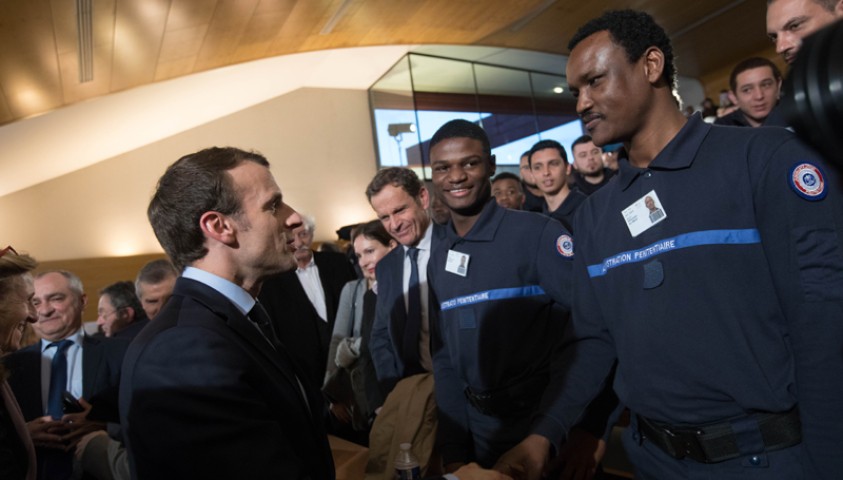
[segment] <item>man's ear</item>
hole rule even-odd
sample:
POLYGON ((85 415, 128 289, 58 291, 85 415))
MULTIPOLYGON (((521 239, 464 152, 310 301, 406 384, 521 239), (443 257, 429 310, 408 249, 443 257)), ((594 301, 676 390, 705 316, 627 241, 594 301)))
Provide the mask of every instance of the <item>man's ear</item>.
POLYGON ((654 84, 661 80, 665 66, 665 62, 664 53, 658 48, 654 46, 650 46, 643 55, 645 74, 648 80, 652 84, 654 84))
POLYGON ((206 238, 215 240, 221 243, 228 245, 233 244, 236 240, 236 227, 228 216, 214 211, 208 211, 201 215, 199 222, 201 229, 206 238))
POLYGON ((488 158, 489 158, 490 170, 489 178, 491 178, 495 176, 496 170, 496 157, 494 154, 490 154, 488 158))
POLYGON ((730 90, 727 95, 732 105, 737 105, 737 98, 733 91, 730 90))
POLYGON ((419 192, 418 199, 421 205, 424 210, 428 210, 430 207, 430 195, 433 193, 428 190, 426 186, 422 186, 419 192))

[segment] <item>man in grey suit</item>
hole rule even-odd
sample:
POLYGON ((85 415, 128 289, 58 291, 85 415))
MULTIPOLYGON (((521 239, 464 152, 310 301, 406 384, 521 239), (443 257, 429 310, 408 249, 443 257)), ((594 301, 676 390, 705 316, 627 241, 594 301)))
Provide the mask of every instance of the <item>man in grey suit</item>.
POLYGON ((324 407, 320 393, 309 389, 271 327, 271 320, 256 299, 265 277, 293 267, 292 230, 300 225, 300 216, 284 202, 264 156, 232 148, 211 148, 181 158, 163 174, 147 212, 157 238, 177 268, 183 269, 172 296, 154 321, 137 336, 126 354, 120 396, 120 410, 133 478, 165 479, 204 478, 245 478, 334 479, 334 470, 323 422, 324 407))

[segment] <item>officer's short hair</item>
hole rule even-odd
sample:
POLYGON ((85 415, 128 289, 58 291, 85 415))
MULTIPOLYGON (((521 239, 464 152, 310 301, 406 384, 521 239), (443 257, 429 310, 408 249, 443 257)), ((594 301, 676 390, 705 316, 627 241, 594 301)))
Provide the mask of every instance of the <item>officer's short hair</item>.
POLYGON ((389 185, 405 190, 411 197, 416 198, 418 197, 423 186, 422 182, 413 170, 402 167, 387 167, 378 171, 367 187, 366 192, 367 198, 371 204, 372 197, 376 195, 384 188, 389 185))
POLYGON ((532 166, 532 156, 538 151, 550 148, 555 149, 558 151, 562 159, 567 163, 568 163, 567 153, 562 145, 558 142, 554 140, 543 140, 538 142, 530 149, 528 159, 530 166, 532 166))
POLYGON ((492 180, 492 184, 500 180, 504 180, 508 179, 516 181, 519 185, 520 190, 520 178, 514 174, 507 172, 502 172, 495 176, 492 180))
POLYGON ((587 135, 583 135, 574 140, 571 146, 571 151, 573 152, 575 146, 593 141, 591 136, 587 135))
MULTIPOLYGON (((834 12, 836 5, 839 0, 811 0, 815 3, 821 6, 830 12, 834 12)), ((777 0, 767 0, 767 5, 769 6, 777 0)))
POLYGON ((487 155, 491 155, 490 143, 487 135, 483 128, 475 123, 461 119, 457 119, 448 122, 441 126, 431 138, 429 148, 431 149, 436 145, 442 141, 453 138, 469 138, 477 140, 481 142, 483 147, 483 153, 487 155))
POLYGON ((647 13, 633 10, 616 10, 606 12, 601 16, 590 21, 578 30, 567 45, 570 53, 582 40, 600 31, 608 31, 614 43, 624 48, 630 63, 637 62, 649 47, 654 46, 660 49, 664 55, 665 64, 662 77, 672 90, 677 90, 676 71, 672 46, 669 38, 663 28, 647 13))
POLYGON ((782 79, 782 75, 779 69, 773 62, 766 58, 760 57, 751 57, 739 62, 733 69, 730 75, 729 83, 732 92, 736 92, 737 88, 737 76, 745 71, 756 68, 769 67, 771 70, 776 81, 780 81, 782 79))

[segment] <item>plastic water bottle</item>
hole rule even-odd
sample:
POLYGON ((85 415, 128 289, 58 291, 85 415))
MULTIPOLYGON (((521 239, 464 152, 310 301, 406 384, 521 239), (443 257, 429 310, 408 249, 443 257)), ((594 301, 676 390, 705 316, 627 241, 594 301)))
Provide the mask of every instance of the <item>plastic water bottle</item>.
POLYGON ((409 443, 402 443, 400 446, 400 450, 395 460, 395 480, 419 480, 421 479, 419 462, 410 450, 412 445, 409 443))

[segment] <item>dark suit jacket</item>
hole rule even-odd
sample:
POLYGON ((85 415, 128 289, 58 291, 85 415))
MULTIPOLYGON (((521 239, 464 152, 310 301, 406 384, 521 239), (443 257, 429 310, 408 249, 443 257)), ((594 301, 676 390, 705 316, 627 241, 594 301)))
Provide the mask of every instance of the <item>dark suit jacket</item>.
MULTIPOLYGON (((103 393, 118 388, 122 362, 128 343, 124 340, 117 340, 85 336, 82 345, 82 369, 83 397, 87 400, 93 402, 93 409, 90 415, 99 420, 118 421, 115 406, 116 396, 109 399, 110 404, 104 403, 103 393)), ((41 385, 41 355, 40 344, 36 343, 10 355, 3 360, 10 371, 9 384, 14 392, 26 421, 30 421, 44 415, 41 385)))
MULTIPOLYGON (((406 377, 423 371, 419 365, 407 367, 402 360, 404 332, 407 318, 403 286, 403 276, 405 248, 399 245, 380 260, 376 267, 377 289, 377 299, 375 317, 369 342, 369 348, 384 398, 392 390, 397 382, 406 377)), ((429 307, 428 312, 435 311, 429 307)))
POLYGON ((353 268, 344 255, 332 252, 314 252, 314 258, 325 295, 328 318, 326 323, 320 318, 300 283, 294 270, 277 275, 265 281, 262 287, 259 299, 273 320, 275 330, 280 340, 284 343, 295 362, 304 370, 309 382, 316 387, 321 387, 327 364, 327 357, 337 309, 342 289, 347 282, 356 278, 353 268))
POLYGON ((126 356, 120 394, 120 412, 134 478, 150 479, 221 478, 278 479, 334 479, 334 468, 323 422, 323 405, 320 392, 307 389, 307 404, 294 375, 300 375, 283 352, 274 350, 255 326, 225 297, 210 287, 190 279, 178 278, 172 296, 155 320, 134 339, 126 356))
MULTIPOLYGON (((129 342, 125 340, 104 338, 93 336, 84 336, 82 344, 82 371, 83 397, 92 404, 92 410, 88 415, 88 419, 118 423, 117 400, 122 361, 129 342)), ((9 383, 21 408, 25 420, 30 421, 44 415, 41 382, 41 355, 40 342, 5 357, 4 361, 10 372, 9 383)), ((72 454, 53 449, 36 448, 38 467, 38 478, 51 479, 69 478, 72 461, 72 454)))

